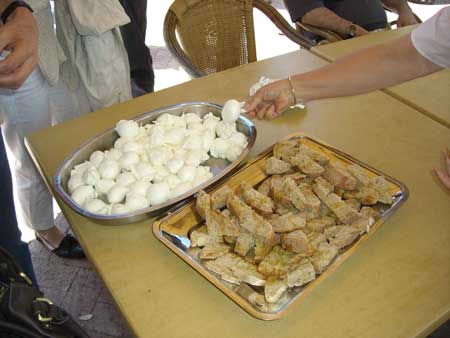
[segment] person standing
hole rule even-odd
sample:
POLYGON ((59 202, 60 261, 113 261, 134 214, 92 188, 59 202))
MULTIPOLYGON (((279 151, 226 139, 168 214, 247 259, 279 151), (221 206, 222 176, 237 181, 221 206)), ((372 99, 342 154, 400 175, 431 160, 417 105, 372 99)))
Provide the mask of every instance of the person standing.
MULTIPOLYGON (((1 46, 14 45, 8 58, 0 61, 0 87, 2 90, 20 87, 26 80, 36 67, 38 60, 38 29, 37 24, 30 10, 26 8, 16 8, 11 11, 11 1, 0 0, 0 13, 3 13, 2 18, 5 21, 0 38, 0 50, 4 48, 1 46), (10 14, 6 16, 5 11, 10 6, 10 14)), ((5 249, 15 258, 22 269, 33 282, 37 285, 30 254, 27 244, 21 241, 21 233, 19 229, 16 217, 13 197, 12 180, 2 134, 0 127, 0 246, 5 249)), ((0 126, 2 123, 2 115, 0 115, 0 126)))
POLYGON ((153 62, 150 50, 146 45, 145 41, 147 25, 146 13, 147 9, 147 0, 119 0, 126 13, 130 18, 131 22, 127 25, 121 26, 121 32, 125 47, 127 51, 130 64, 130 69, 131 83, 133 95, 135 97, 154 91, 154 79, 153 62))

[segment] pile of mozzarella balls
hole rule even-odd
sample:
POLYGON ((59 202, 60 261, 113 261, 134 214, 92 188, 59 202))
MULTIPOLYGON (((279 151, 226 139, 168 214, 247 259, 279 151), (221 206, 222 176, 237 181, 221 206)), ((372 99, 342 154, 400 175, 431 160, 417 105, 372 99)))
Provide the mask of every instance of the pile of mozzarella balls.
POLYGON ((210 179, 213 175, 209 167, 200 165, 211 157, 225 159, 231 162, 237 159, 247 145, 247 137, 236 130, 236 122, 241 112, 240 103, 235 100, 229 100, 225 104, 220 118, 211 113, 206 114, 203 118, 194 113, 187 113, 180 116, 163 114, 150 124, 142 126, 131 120, 122 120, 118 122, 115 129, 119 136, 112 149, 105 151, 96 151, 92 153, 89 160, 74 167, 68 182, 68 189, 73 200, 80 206, 92 213, 103 215, 121 214, 163 203, 180 195, 210 179))

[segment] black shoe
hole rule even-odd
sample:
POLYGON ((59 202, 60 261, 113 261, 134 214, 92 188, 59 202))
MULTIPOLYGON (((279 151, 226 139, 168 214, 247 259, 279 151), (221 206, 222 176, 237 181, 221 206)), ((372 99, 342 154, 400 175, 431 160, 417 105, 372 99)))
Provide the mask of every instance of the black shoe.
POLYGON ((36 239, 49 249, 53 253, 60 257, 65 258, 84 258, 85 256, 83 250, 77 240, 70 234, 66 234, 60 244, 56 248, 37 232, 36 233, 36 239))

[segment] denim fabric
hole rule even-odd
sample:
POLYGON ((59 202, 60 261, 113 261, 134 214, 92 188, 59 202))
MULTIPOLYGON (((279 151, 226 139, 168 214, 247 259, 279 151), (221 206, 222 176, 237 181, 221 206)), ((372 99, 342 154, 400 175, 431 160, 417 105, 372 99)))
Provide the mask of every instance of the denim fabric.
POLYGON ((8 161, 4 145, 2 134, 0 128, 0 246, 8 251, 17 261, 23 270, 31 279, 37 287, 37 283, 32 264, 30 253, 27 244, 21 241, 21 233, 18 227, 15 213, 13 195, 11 175, 9 169, 8 161))

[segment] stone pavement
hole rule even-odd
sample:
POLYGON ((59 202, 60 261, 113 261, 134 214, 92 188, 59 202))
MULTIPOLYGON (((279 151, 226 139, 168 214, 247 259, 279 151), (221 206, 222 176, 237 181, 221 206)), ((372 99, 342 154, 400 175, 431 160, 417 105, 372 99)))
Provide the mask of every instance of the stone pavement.
MULTIPOLYGON (((62 259, 52 254, 39 242, 32 240, 30 246, 33 261, 40 286, 44 293, 57 304, 63 307, 85 328, 92 338, 133 338, 122 317, 118 312, 108 291, 90 263, 86 259, 78 260, 62 259)), ((162 37, 162 24, 165 13, 172 0, 158 0, 155 8, 156 1, 149 1, 149 8, 148 13, 149 25, 147 42, 150 46, 154 61, 155 79, 155 91, 189 80, 189 76, 182 70, 179 64, 164 45, 162 37)), ((294 50, 298 47, 283 37, 279 36, 278 31, 271 25, 265 25, 266 19, 255 15, 255 19, 258 59, 264 58, 294 50), (274 40, 267 44, 268 35, 274 40), (261 27, 268 27, 269 31, 265 30, 261 31, 261 27)), ((429 337, 438 338, 450 337, 450 324, 448 322, 429 337)), ((421 8, 416 6, 413 10, 423 18, 430 17, 430 6, 421 8)), ((64 217, 60 213, 56 219, 56 225, 63 229, 68 229, 68 225, 64 217)), ((281 0, 269 1, 287 18, 287 14, 281 0)), ((32 234, 24 237, 32 239, 32 234)))

